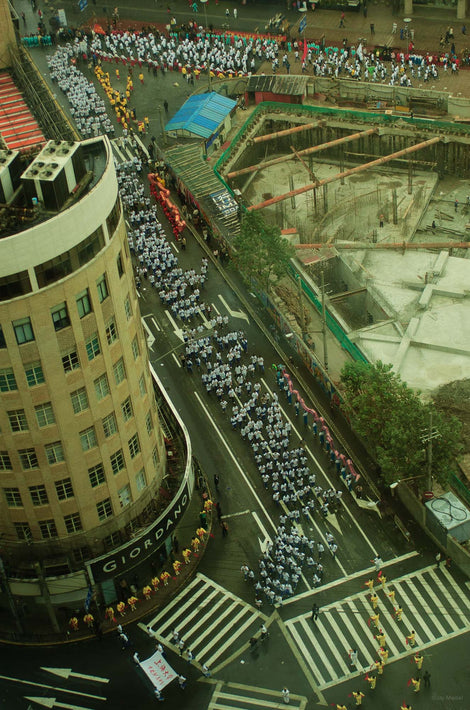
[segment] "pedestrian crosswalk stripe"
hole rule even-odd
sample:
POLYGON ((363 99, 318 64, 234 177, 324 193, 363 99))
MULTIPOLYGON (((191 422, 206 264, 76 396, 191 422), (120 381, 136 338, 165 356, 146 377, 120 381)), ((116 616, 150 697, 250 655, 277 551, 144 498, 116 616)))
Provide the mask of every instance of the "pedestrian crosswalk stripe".
MULTIPOLYGON (((468 622, 467 621, 467 615, 463 612, 456 606, 454 610, 454 615, 448 614, 446 618, 446 622, 451 626, 454 631, 460 628, 458 624, 454 620, 453 615, 459 616, 464 623, 468 622)), ((443 593, 446 596, 448 596, 448 590, 445 586, 443 582, 439 579, 437 574, 433 570, 430 574, 436 585, 443 593)))
MULTIPOLYGON (((432 636, 432 633, 422 617, 415 612, 412 619, 409 619, 407 615, 403 614, 402 618, 406 623, 404 636, 406 637, 413 629, 415 632, 416 645, 424 642, 425 640, 424 636, 428 637, 432 636), (422 628, 423 634, 419 633, 422 628)), ((400 594, 409 610, 416 609, 416 606, 405 591, 404 585, 396 585, 400 590, 400 594)))
MULTIPOLYGON (((366 660, 367 667, 371 665, 374 659, 374 658, 370 649, 366 647, 361 638, 361 637, 356 634, 352 639, 351 643, 349 645, 349 649, 353 648, 358 649, 361 653, 360 658, 366 660)), ((347 607, 351 608, 351 604, 348 603, 347 607)), ((348 618, 350 618, 351 614, 348 614, 348 618)))
MULTIPOLYGON (((217 682, 207 710, 253 710, 256 708, 265 708, 272 709, 279 708, 284 706, 281 695, 281 691, 229 682, 230 683, 217 682)), ((295 710, 305 710, 308 700, 305 696, 298 695, 294 693, 290 693, 289 701, 289 706, 295 710)))
MULTIPOLYGON (((366 575, 376 572, 375 565, 353 573, 346 576, 335 579, 319 587, 312 591, 308 591, 302 592, 289 598, 284 601, 284 606, 291 605, 301 599, 310 597, 318 593, 324 593, 325 591, 338 586, 346 582, 350 584, 352 580, 357 579, 366 575)), ((383 564, 383 569, 415 557, 419 554, 417 551, 412 551, 400 557, 390 559, 383 564)))
MULTIPOLYGON (((179 604, 180 600, 180 594, 172 599, 164 608, 163 611, 158 614, 148 625, 153 625, 159 618, 162 614, 167 614, 170 609, 179 604)), ((198 585, 198 580, 197 575, 193 580, 186 585, 184 591, 186 595, 193 588, 198 585)))
MULTIPOLYGON (((279 709, 280 705, 279 701, 270 701, 264 698, 244 697, 244 702, 251 705, 259 706, 265 708, 275 708, 279 709)), ((232 693, 221 692, 218 696, 218 704, 213 707, 222 708, 230 708, 233 710, 234 705, 224 705, 220 703, 221 700, 238 701, 240 697, 232 693)))
POLYGON ((147 624, 153 631, 160 642, 173 646, 173 631, 176 630, 184 641, 186 649, 190 649, 197 661, 196 665, 206 663, 212 670, 215 663, 226 659, 227 655, 234 656, 234 647, 240 651, 247 647, 249 638, 257 632, 262 622, 266 621, 267 617, 254 607, 200 573, 152 619, 147 624))
MULTIPOLYGON (((301 652, 304 659, 309 666, 313 672, 316 678, 321 677, 321 673, 314 661, 313 658, 304 642, 301 637, 295 625, 288 629, 295 640, 301 652)), ((299 622, 310 641, 311 633, 304 618, 299 622)))
MULTIPOLYGON (((417 649, 422 650, 469 631, 470 598, 466 590, 459 585, 448 571, 430 566, 416 572, 404 575, 390 584, 396 593, 395 602, 405 609, 400 623, 393 615, 393 605, 385 595, 390 588, 376 590, 379 596, 379 626, 385 633, 390 662, 408 656, 417 649), (406 643, 406 637, 414 629, 416 641, 414 647, 406 643)), ((322 608, 316 625, 311 621, 309 612, 285 621, 285 626, 312 674, 319 690, 324 690, 347 677, 354 677, 364 670, 370 668, 376 659, 379 645, 374 636, 377 632, 373 625, 369 629, 366 622, 373 612, 368 591, 360 591, 354 595, 322 608), (356 673, 348 664, 347 657, 350 648, 358 648, 359 655, 356 673)))
POLYGON ((454 592, 455 592, 467 609, 470 609, 470 601, 463 591, 459 586, 455 584, 453 577, 450 574, 446 567, 443 567, 441 570, 446 578, 452 583, 454 592))
POLYGON ((350 643, 346 639, 343 633, 335 619, 332 616, 329 620, 330 624, 335 632, 337 637, 340 641, 342 646, 342 653, 339 653, 339 649, 335 646, 335 654, 337 658, 338 662, 344 673, 348 673, 349 669, 344 660, 349 651, 351 647, 350 643))

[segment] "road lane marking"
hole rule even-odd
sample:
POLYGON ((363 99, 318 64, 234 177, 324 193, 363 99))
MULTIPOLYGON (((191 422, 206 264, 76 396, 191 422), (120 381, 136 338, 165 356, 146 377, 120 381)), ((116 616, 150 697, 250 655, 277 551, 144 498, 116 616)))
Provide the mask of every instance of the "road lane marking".
POLYGON ((56 692, 61 692, 93 699, 104 701, 108 699, 105 697, 96 695, 72 690, 61 687, 52 686, 50 685, 24 679, 13 677, 9 677, 4 675, 0 675, 0 679, 22 684, 26 685, 30 685, 43 688, 52 690, 56 692))
MULTIPOLYGON (((303 592, 290 598, 285 600, 283 604, 285 606, 293 603, 301 599, 309 597, 340 585, 347 581, 353 580, 365 575, 369 575, 376 572, 375 566, 372 566, 329 582, 316 588, 310 592, 303 592)), ((418 551, 413 551, 396 558, 394 558, 383 563, 382 568, 388 567, 402 561, 418 556, 418 551)))
POLYGON ((198 393, 194 391, 193 393, 210 422, 212 426, 233 462, 245 481, 251 492, 265 516, 267 520, 275 531, 277 530, 277 526, 273 522, 266 509, 245 473, 239 464, 238 461, 227 444, 224 437, 217 427, 207 408, 202 401, 198 393))

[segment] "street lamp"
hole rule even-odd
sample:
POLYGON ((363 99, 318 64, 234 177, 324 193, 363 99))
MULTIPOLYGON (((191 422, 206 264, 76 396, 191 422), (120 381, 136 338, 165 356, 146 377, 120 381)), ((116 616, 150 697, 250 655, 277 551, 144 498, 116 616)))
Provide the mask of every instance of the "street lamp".
MULTIPOLYGON (((207 18, 207 9, 206 7, 209 1, 210 0, 201 0, 199 1, 203 4, 204 10, 205 24, 206 32, 208 27, 207 18)), ((208 73, 208 87, 210 93, 212 90, 212 86, 211 73, 209 62, 207 67, 208 73)))
POLYGON ((403 479, 399 479, 390 484, 389 487, 392 491, 393 490, 401 483, 411 480, 413 480, 426 477, 427 475, 428 474, 423 474, 421 475, 409 477, 403 479))

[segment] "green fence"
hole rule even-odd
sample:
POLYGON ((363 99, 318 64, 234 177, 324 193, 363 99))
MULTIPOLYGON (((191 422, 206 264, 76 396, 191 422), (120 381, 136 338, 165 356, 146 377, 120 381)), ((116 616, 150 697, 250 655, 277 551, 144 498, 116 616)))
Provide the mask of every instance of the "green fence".
MULTIPOLYGON (((347 351, 354 360, 367 363, 368 361, 360 350, 349 338, 341 326, 330 313, 326 310, 326 324, 331 333, 333 334, 343 349, 347 351)), ((302 290, 308 299, 315 307, 320 314, 322 313, 322 306, 321 302, 308 284, 302 278, 301 274, 296 269, 292 262, 289 266, 289 270, 294 279, 299 279, 302 290)))
POLYGON ((450 481, 451 487, 458 493, 460 497, 464 499, 467 504, 470 504, 470 490, 455 474, 451 474, 450 481))
POLYGON ((292 114, 293 120, 302 117, 329 116, 345 121, 350 120, 365 124, 382 125, 392 125, 399 122, 401 126, 405 123, 416 128, 436 134, 442 133, 448 136, 453 134, 470 135, 470 124, 456 124, 449 121, 425 119, 416 119, 406 116, 400 116, 349 109, 337 109, 330 107, 299 105, 271 102, 262 102, 256 107, 251 116, 237 133, 230 145, 219 158, 214 168, 220 178, 219 171, 223 165, 231 156, 234 149, 243 138, 254 122, 259 119, 260 114, 267 113, 271 114, 280 111, 284 114, 292 114))

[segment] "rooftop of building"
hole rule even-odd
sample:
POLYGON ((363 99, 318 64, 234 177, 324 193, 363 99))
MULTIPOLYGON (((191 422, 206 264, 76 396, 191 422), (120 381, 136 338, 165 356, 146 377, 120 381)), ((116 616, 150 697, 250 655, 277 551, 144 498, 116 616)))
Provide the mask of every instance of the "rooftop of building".
POLYGON ((49 140, 37 155, 23 154, 17 150, 0 150, 0 238, 9 237, 44 222, 73 205, 93 189, 102 176, 110 157, 103 136, 79 142, 49 140))

